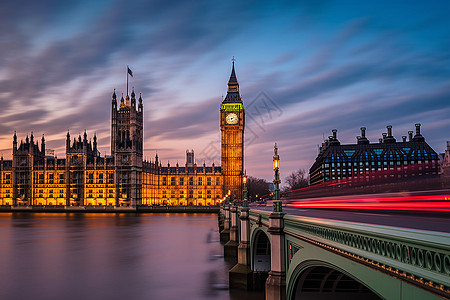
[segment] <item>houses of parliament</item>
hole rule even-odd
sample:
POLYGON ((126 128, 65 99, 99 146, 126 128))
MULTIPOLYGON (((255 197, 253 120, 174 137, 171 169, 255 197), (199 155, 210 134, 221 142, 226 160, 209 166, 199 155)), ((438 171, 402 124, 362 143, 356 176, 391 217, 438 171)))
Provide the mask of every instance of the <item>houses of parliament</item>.
POLYGON ((142 95, 137 99, 133 88, 130 96, 123 97, 118 101, 115 90, 112 96, 111 109, 111 156, 101 156, 98 150, 96 135, 90 141, 85 131, 83 136, 72 137, 68 131, 65 142, 66 150, 65 159, 47 155, 44 135, 39 143, 33 135, 19 142, 15 132, 13 138, 12 160, 0 160, 0 205, 27 206, 97 206, 134 207, 142 205, 215 205, 226 199, 241 199, 242 191, 245 113, 233 60, 232 70, 228 83, 227 94, 221 103, 220 112, 221 146, 221 166, 196 165, 193 151, 186 151, 186 162, 184 166, 162 165, 157 155, 153 161, 143 160, 143 127, 144 113, 142 95))

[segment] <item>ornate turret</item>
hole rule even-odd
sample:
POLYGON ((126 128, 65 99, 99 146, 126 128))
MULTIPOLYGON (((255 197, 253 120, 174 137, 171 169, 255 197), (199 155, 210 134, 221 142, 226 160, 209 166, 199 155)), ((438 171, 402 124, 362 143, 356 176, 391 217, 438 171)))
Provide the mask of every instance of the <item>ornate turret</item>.
POLYGON ((43 133, 41 141, 41 151, 45 156, 45 138, 43 133))
POLYGON ((134 85, 132 88, 131 99, 131 106, 134 110, 136 106, 136 101, 134 89, 134 85))
POLYGON ((70 134, 68 129, 66 137, 66 153, 67 151, 70 147, 70 134))
POLYGON ((120 102, 120 108, 126 107, 125 106, 123 95, 123 92, 122 95, 120 102))
POLYGON ((93 142, 93 149, 94 153, 97 153, 97 140, 96 133, 94 133, 93 142))
POLYGON ((13 154, 17 149, 17 138, 16 131, 14 131, 13 140, 13 154))
POLYGON ((143 102, 141 92, 140 95, 138 102, 139 101, 138 107, 138 111, 141 112, 143 111, 143 102))
POLYGON ((115 87, 114 90, 112 97, 112 107, 113 109, 117 109, 117 97, 115 91, 115 87))

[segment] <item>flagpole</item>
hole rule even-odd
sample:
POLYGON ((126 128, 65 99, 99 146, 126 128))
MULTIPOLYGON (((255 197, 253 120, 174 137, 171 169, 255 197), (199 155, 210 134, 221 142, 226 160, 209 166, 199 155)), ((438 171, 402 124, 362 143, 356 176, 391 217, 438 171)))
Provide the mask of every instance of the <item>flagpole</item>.
POLYGON ((127 71, 126 69, 127 79, 127 94, 126 94, 128 97, 128 70, 129 68, 127 64, 127 71))

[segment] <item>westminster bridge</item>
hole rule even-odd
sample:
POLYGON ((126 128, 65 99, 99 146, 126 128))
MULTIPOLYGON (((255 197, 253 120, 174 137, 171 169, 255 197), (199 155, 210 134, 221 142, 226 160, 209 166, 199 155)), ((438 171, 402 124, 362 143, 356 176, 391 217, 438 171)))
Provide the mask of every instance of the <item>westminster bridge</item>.
POLYGON ((450 299, 450 223, 448 218, 436 217, 425 218, 417 215, 396 215, 333 211, 323 211, 283 207, 283 212, 273 212, 270 206, 248 208, 231 205, 223 205, 219 213, 220 238, 224 245, 224 258, 237 258, 237 263, 229 272, 230 289, 265 289, 266 299, 347 299, 450 299))

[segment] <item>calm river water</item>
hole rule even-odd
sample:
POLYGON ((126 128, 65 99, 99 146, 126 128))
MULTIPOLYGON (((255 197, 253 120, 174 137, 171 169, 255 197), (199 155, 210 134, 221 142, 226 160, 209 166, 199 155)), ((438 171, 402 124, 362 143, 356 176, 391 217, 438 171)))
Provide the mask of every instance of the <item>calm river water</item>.
POLYGON ((263 299, 263 292, 228 291, 228 271, 235 263, 223 261, 223 246, 219 242, 219 237, 216 214, 56 214, 0 213, 0 299, 59 299, 107 299, 111 300, 162 299, 263 299))

